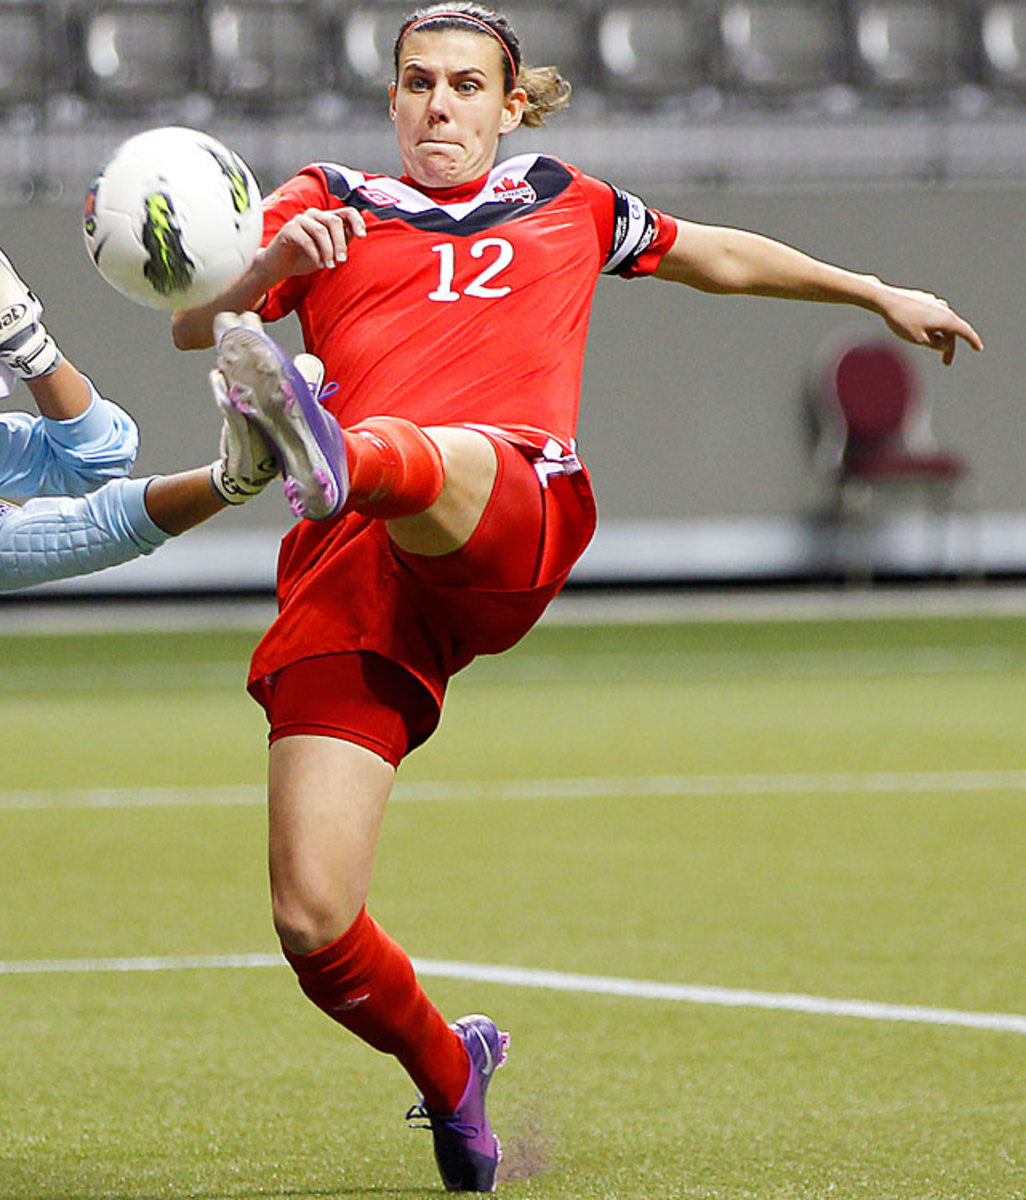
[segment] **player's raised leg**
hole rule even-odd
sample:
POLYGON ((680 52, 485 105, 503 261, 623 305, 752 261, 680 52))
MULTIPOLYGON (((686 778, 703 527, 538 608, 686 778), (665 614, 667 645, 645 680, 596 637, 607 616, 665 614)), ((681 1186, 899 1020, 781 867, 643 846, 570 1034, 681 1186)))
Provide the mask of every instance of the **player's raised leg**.
POLYGON ((265 333, 254 314, 222 314, 216 321, 219 367, 228 383, 228 396, 237 409, 258 425, 275 448, 282 464, 286 492, 295 515, 320 520, 350 510, 386 520, 396 543, 413 554, 438 556, 459 549, 473 533, 489 500, 497 469, 495 452, 487 436, 470 429, 442 427, 424 429, 398 416, 374 417, 344 430, 318 400, 318 360, 300 354, 294 361, 265 333))
POLYGON ((299 517, 325 519, 339 513, 346 501, 349 489, 346 453, 340 427, 319 402, 317 391, 324 372, 318 361, 307 355, 294 362, 264 331, 256 314, 222 314, 215 319, 219 371, 226 382, 227 401, 241 414, 253 421, 273 444, 282 464, 286 494, 293 511, 299 517), (311 377, 308 383, 299 367, 306 366, 311 377))

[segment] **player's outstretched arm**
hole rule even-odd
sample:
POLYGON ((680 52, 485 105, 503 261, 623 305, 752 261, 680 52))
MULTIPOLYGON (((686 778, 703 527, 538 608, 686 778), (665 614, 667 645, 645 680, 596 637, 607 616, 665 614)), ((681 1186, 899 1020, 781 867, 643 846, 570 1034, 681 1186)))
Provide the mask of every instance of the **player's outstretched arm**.
POLYGON ((149 516, 144 502, 148 480, 117 479, 84 497, 61 497, 32 499, 21 509, 0 501, 0 591, 11 591, 61 579, 88 574, 152 552, 169 536, 149 516))
POLYGON ((149 479, 116 479, 84 497, 34 498, 20 508, 0 501, 0 592, 17 590, 47 582, 91 574, 150 554, 171 537, 190 529, 226 507, 229 502, 214 488, 210 466, 181 473, 149 479))
POLYGON ((655 273, 660 278, 683 283, 713 294, 750 294, 817 302, 851 304, 879 314, 897 335, 912 343, 941 351, 945 363, 952 362, 958 338, 980 351, 983 344, 978 332, 943 300, 927 292, 887 285, 875 276, 856 273, 812 257, 792 247, 759 234, 727 227, 704 225, 677 219, 677 237, 655 273))
POLYGON ((138 429, 130 416, 118 406, 101 398, 87 385, 93 400, 85 410, 72 417, 42 418, 19 412, 0 414, 0 495, 17 500, 40 495, 81 495, 100 486, 111 478, 128 475, 134 465, 139 445, 138 429))
POLYGON ((213 323, 217 313, 224 311, 235 312, 256 311, 269 289, 284 279, 335 267, 346 260, 349 238, 366 236, 366 227, 362 214, 353 207, 333 210, 309 209, 290 219, 258 254, 248 269, 232 287, 205 305, 176 312, 172 319, 172 334, 175 346, 182 350, 209 348, 214 342, 213 323))
POLYGON ((111 478, 129 474, 138 452, 138 431, 133 420, 118 406, 100 397, 88 380, 63 355, 42 321, 43 305, 15 270, 9 258, 0 250, 0 396, 6 395, 14 379, 22 379, 28 388, 43 420, 16 413, 0 417, 0 489, 7 497, 22 498, 37 495, 79 495, 101 485, 111 478))
POLYGON ((145 479, 116 479, 86 496, 32 499, 22 508, 0 501, 0 593, 95 572, 153 552, 169 538, 189 530, 229 506, 238 505, 259 494, 278 473, 277 460, 260 431, 225 403, 221 377, 214 371, 214 392, 223 416, 220 456, 211 465, 176 474, 145 479))
POLYGON ((914 344, 926 346, 941 352, 944 365, 950 365, 954 358, 957 342, 960 338, 977 351, 984 349, 982 339, 972 325, 953 311, 947 301, 927 292, 881 284, 881 292, 873 308, 897 335, 914 344))
POLYGON ((46 375, 26 380, 26 384, 41 415, 53 420, 66 421, 81 416, 89 407, 93 400, 93 392, 85 378, 68 360, 62 359, 52 372, 46 375))

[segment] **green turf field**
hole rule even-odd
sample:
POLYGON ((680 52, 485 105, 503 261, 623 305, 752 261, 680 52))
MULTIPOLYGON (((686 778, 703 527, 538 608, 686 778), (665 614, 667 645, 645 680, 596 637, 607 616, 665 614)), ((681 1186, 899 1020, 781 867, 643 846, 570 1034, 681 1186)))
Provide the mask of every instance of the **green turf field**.
MULTIPOLYGON (((697 1200, 1021 1200, 1026 1197, 1026 643, 1021 620, 976 618, 540 628, 512 654, 477 664, 454 685, 440 735, 406 764, 386 825, 372 899, 373 912, 426 968, 429 991, 448 1015, 485 1010, 513 1033, 510 1061, 495 1082, 490 1112, 506 1146, 501 1192, 526 1198, 688 1197, 697 1200), (664 998, 610 994, 608 979, 723 989, 664 998), (445 962, 527 969, 529 977, 476 982, 446 974, 445 962), (791 994, 813 998, 809 1012, 781 1007, 791 994), (881 1009, 837 1011, 846 1000, 877 1002, 881 1009), (600 977, 589 992, 567 975, 600 977)), ((241 690, 252 633, 0 638, 2 921, 0 925, 0 1196, 5 1200, 409 1197, 441 1194, 427 1136, 401 1119, 414 1094, 395 1064, 360 1045, 306 1002, 275 953, 265 896, 262 715, 241 690)))

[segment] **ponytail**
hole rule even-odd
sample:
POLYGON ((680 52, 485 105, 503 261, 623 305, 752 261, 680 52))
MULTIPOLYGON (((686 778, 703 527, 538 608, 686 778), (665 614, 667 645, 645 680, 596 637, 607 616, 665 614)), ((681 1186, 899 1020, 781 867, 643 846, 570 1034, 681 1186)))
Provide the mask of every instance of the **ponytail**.
POLYGON ((554 66, 535 67, 523 66, 518 73, 517 83, 528 95, 523 117, 523 125, 530 127, 542 126, 549 115, 566 108, 570 102, 572 86, 554 66))

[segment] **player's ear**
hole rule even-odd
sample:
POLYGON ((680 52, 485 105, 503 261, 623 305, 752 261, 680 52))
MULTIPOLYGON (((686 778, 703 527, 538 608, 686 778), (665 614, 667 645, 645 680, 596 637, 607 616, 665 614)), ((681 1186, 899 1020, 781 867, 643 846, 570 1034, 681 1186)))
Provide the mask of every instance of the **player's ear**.
POLYGON ((505 96, 503 114, 499 129, 500 134, 507 134, 518 128, 522 120, 527 101, 526 91, 522 88, 516 87, 505 96))
POLYGON ((391 81, 388 87, 389 103, 389 113, 390 119, 394 121, 396 113, 395 107, 396 97, 396 81, 391 81))

